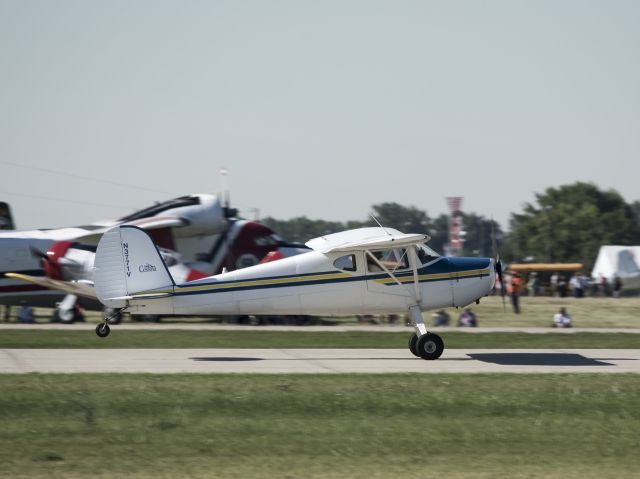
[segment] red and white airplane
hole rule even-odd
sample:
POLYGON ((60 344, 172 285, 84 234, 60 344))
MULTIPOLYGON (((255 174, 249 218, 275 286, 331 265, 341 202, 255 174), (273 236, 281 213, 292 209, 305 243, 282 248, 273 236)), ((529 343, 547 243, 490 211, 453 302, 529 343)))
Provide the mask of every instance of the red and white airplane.
POLYGON ((237 211, 221 203, 218 196, 207 194, 197 194, 172 199, 135 212, 122 218, 77 227, 46 230, 0 232, 0 304, 7 306, 23 304, 52 307, 63 299, 58 315, 65 321, 72 321, 77 297, 83 297, 85 306, 99 309, 92 283, 94 257, 97 245, 104 232, 116 225, 131 225, 144 229, 161 249, 164 258, 177 282, 186 282, 219 273, 257 264, 269 254, 284 257, 304 251, 303 246, 287 244, 266 226, 257 222, 237 218, 237 211))

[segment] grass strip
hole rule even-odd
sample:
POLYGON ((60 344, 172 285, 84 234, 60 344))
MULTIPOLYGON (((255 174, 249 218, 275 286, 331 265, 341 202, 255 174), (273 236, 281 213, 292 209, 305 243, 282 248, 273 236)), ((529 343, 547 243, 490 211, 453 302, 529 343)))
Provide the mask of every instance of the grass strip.
MULTIPOLYGON (((195 348, 386 348, 405 348, 410 332, 323 332, 301 331, 238 331, 234 330, 206 331, 194 331, 176 330, 170 331, 118 330, 116 325, 108 338, 98 338, 93 331, 27 330, 5 330, 0 332, 0 348, 195 348)), ((446 348, 478 348, 493 349, 550 348, 633 349, 640 348, 640 335, 619 333, 549 333, 541 334, 502 332, 473 334, 458 332, 442 332, 446 348)))
POLYGON ((444 375, 403 375, 271 375, 0 375, 0 476, 16 478, 62 477, 139 478, 189 477, 194 478, 408 478, 431 477, 466 478, 600 478, 637 477, 640 464, 640 375, 444 375))

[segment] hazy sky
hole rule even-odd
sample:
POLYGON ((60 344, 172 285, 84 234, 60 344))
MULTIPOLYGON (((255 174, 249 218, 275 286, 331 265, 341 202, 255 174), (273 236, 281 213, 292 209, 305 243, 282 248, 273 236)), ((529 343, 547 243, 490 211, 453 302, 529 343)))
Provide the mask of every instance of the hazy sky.
POLYGON ((232 201, 240 209, 259 207, 261 214, 284 218, 300 215, 328 219, 365 219, 372 204, 389 200, 418 207, 433 216, 446 211, 445 196, 464 195, 464 209, 497 218, 505 227, 509 215, 547 187, 582 180, 618 190, 628 202, 639 199, 640 161, 640 1, 436 1, 157 1, 57 1, 0 0, 0 200, 10 201, 19 228, 67 226, 117 216, 173 196, 220 190, 219 168, 228 167, 232 201))

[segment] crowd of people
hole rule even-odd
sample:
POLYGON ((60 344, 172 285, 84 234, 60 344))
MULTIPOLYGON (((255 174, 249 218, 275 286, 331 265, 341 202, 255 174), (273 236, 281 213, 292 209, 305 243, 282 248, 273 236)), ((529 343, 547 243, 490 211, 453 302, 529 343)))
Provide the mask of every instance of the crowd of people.
POLYGON ((597 279, 585 275, 581 272, 577 272, 571 275, 567 275, 555 272, 549 276, 548 283, 543 284, 537 272, 528 273, 526 280, 519 272, 509 272, 506 276, 507 293, 511 295, 524 296, 538 296, 547 294, 556 297, 568 297, 572 296, 576 298, 589 297, 620 297, 623 287, 622 279, 616 275, 610 280, 602 275, 597 279))
MULTIPOLYGON (((469 308, 465 308, 459 315, 457 326, 462 327, 477 327, 478 325, 476 314, 469 308)), ((436 327, 445 327, 450 326, 451 319, 446 310, 442 309, 432 314, 432 324, 436 327)))

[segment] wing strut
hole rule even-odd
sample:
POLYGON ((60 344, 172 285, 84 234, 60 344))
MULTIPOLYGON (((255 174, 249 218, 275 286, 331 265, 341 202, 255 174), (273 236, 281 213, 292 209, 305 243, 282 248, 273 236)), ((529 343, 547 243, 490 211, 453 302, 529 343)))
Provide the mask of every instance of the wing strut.
POLYGON ((365 249, 365 253, 388 275, 399 285, 404 288, 404 286, 391 271, 389 271, 387 267, 381 262, 367 249, 365 249))

